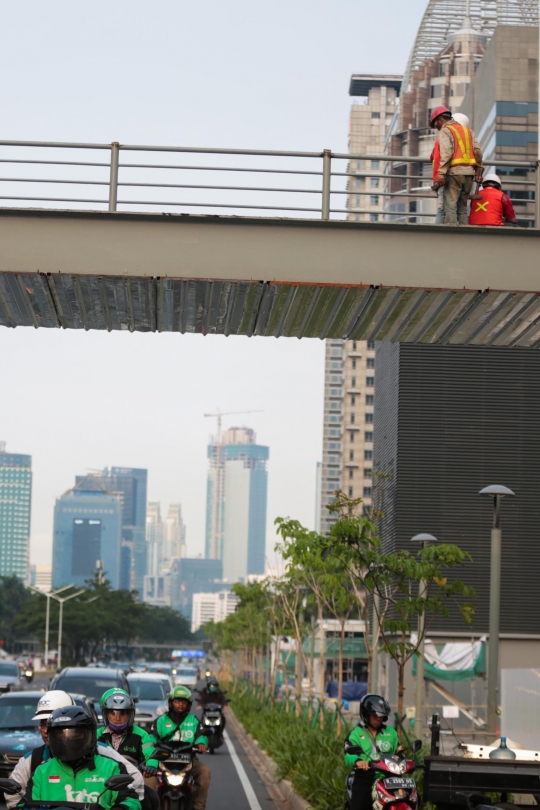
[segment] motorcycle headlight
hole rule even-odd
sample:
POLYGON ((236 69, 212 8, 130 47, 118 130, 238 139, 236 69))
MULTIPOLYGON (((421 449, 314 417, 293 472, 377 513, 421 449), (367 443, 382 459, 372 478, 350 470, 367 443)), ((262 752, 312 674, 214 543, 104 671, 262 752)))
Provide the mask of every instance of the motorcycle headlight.
POLYGON ((220 725, 221 721, 221 718, 217 718, 217 720, 216 718, 214 722, 215 724, 216 725, 220 725))
POLYGON ((386 763, 385 763, 390 771, 395 774, 400 774, 403 772, 403 768, 401 764, 387 759, 386 763))
POLYGON ((180 786, 184 781, 186 777, 186 773, 173 774, 166 771, 167 781, 171 786, 180 786))
POLYGON ((204 717, 203 720, 203 724, 206 725, 210 725, 210 720, 208 718, 204 717))

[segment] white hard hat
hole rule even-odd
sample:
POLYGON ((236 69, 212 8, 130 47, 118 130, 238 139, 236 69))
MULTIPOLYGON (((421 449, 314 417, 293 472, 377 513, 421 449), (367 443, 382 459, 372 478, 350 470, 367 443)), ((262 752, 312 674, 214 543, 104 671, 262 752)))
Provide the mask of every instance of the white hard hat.
POLYGON ((453 119, 459 124, 466 127, 470 127, 470 122, 468 116, 462 113, 456 113, 454 114, 453 115, 453 119))
POLYGON ((484 185, 488 182, 497 183, 498 185, 502 185, 499 176, 494 173, 490 173, 484 177, 482 181, 483 185, 484 185))
POLYGON ((62 690, 53 690, 44 693, 40 699, 37 706, 36 713, 32 720, 39 720, 48 719, 56 709, 62 708, 75 705, 73 698, 66 692, 62 690))

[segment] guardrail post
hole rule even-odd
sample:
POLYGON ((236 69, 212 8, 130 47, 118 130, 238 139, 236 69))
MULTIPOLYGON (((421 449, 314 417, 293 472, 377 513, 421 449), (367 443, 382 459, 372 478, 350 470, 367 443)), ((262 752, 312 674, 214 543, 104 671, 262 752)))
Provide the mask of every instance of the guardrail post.
POLYGON ((330 216, 330 201, 331 179, 331 158, 332 154, 331 150, 324 150, 323 155, 323 176, 322 199, 322 220, 329 220, 330 216))
POLYGON ((118 142, 112 142, 111 147, 110 182, 109 189, 109 212, 115 212, 117 209, 118 175, 119 165, 119 150, 120 146, 118 142))
POLYGON ((540 228, 540 160, 536 162, 535 179, 535 228, 540 228))

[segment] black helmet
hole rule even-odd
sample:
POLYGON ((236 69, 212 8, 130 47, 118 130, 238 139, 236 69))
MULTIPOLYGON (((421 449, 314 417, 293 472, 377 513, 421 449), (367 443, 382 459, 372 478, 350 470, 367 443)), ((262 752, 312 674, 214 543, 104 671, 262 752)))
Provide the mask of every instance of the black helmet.
POLYGON ((384 723, 387 721, 391 711, 391 708, 386 699, 379 695, 375 694, 367 694, 362 699, 360 703, 360 716, 363 722, 367 724, 370 716, 375 715, 382 718, 384 723))
POLYGON ((55 710, 49 718, 47 724, 49 746, 54 757, 63 762, 73 762, 83 759, 95 749, 96 743, 96 721, 90 712, 84 707, 74 705, 55 710))
POLYGON ((112 729, 122 731, 126 728, 134 724, 135 716, 135 705, 133 700, 130 695, 122 691, 118 691, 111 694, 100 703, 105 725, 110 725, 112 729), (109 716, 109 712, 116 711, 128 712, 128 717, 126 722, 120 725, 110 723, 109 716))

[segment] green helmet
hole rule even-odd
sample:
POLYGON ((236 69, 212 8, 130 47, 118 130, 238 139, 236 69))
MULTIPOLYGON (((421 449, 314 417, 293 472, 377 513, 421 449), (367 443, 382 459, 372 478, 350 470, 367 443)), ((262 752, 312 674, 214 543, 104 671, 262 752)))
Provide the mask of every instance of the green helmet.
POLYGON ((168 699, 169 708, 172 708, 172 701, 176 699, 181 699, 187 701, 189 705, 188 710, 189 711, 191 707, 193 700, 192 692, 189 688, 185 686, 180 685, 175 687, 171 690, 169 694, 168 699))
POLYGON ((129 697, 128 693, 125 690, 118 687, 116 687, 108 690, 103 694, 100 700, 100 709, 103 710, 104 704, 109 697, 115 694, 119 693, 128 697, 129 697))

